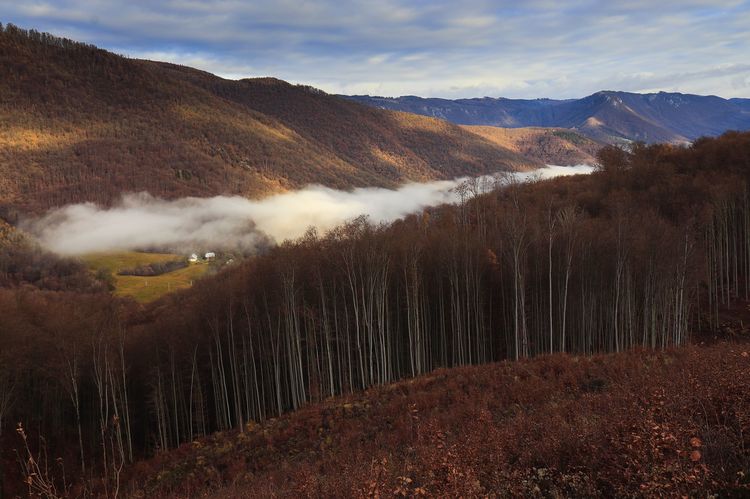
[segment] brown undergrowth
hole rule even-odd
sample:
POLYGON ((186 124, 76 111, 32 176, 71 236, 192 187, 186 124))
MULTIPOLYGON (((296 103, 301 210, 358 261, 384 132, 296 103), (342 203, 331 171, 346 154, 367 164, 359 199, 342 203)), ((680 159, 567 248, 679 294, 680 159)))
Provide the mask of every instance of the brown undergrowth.
POLYGON ((219 433, 138 464, 130 473, 129 491, 135 497, 209 496, 220 497, 274 496, 506 496, 549 497, 584 496, 655 496, 693 494, 701 490, 739 496, 750 493, 750 395, 747 389, 750 361, 747 343, 722 341, 708 346, 692 346, 661 352, 639 350, 584 358, 559 354, 528 360, 440 370, 425 376, 326 401, 261 424, 250 423, 241 431, 219 433))

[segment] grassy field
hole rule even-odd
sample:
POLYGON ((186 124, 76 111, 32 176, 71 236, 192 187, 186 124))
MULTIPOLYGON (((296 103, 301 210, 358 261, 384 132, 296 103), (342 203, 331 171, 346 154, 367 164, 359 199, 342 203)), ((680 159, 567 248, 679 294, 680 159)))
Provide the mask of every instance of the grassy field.
POLYGON ((153 301, 170 292, 190 287, 193 281, 203 276, 210 266, 203 262, 157 276, 144 277, 140 276, 122 276, 116 274, 121 270, 159 262, 169 261, 181 258, 180 255, 165 253, 124 252, 115 252, 113 253, 101 253, 89 255, 83 258, 87 266, 94 272, 104 269, 109 270, 113 275, 115 286, 115 294, 119 296, 129 296, 142 303, 153 301))

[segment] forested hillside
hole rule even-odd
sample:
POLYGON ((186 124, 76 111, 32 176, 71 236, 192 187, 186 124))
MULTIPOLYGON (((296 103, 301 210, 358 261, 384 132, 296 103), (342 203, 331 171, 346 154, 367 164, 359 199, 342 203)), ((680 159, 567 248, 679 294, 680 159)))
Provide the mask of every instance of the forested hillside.
POLYGON ((14 210, 36 211, 73 202, 90 201, 107 203, 127 191, 146 191, 166 198, 234 194, 254 197, 316 183, 339 188, 359 186, 393 186, 408 180, 438 179, 537 166, 535 162, 441 120, 370 108, 311 88, 266 78, 232 81, 186 67, 122 57, 85 44, 7 25, 0 30, 0 214, 12 219, 14 210))
POLYGON ((545 164, 560 165, 573 165, 584 164, 593 165, 597 163, 596 155, 605 144, 590 138, 573 130, 557 128, 505 128, 489 126, 481 126, 465 125, 464 128, 502 146, 525 156, 539 161, 545 164))
MULTIPOLYGON (((750 134, 730 133, 716 139, 701 139, 688 149, 666 145, 636 146, 630 153, 610 146, 600 152, 601 171, 590 175, 527 184, 466 182, 459 205, 438 207, 387 226, 373 226, 361 218, 326 234, 308 234, 142 309, 104 293, 64 292, 12 287, 0 291, 0 330, 4 335, 0 358, 0 416, 4 457, 10 463, 19 442, 13 424, 22 422, 34 453, 41 434, 50 455, 63 457, 68 478, 109 493, 123 486, 129 463, 215 432, 242 428, 325 399, 428 373, 435 369, 564 352, 587 355, 640 348, 661 349, 684 346, 698 332, 718 333, 727 330, 726 312, 750 296, 750 134)), ((732 448, 747 448, 748 420, 726 413, 732 448)), ((650 385, 648 393, 636 394, 649 400, 670 385, 650 385)), ((724 471, 709 469, 725 485, 731 482, 724 471)), ((56 476, 60 488, 60 470, 54 467, 45 476, 56 476)), ((731 454, 735 463, 747 456, 731 454)))
POLYGON ((747 414, 750 409, 745 380, 750 373, 748 346, 722 342, 708 347, 686 347, 657 352, 640 350, 588 357, 554 355, 519 361, 442 369, 420 377, 316 403, 280 418, 213 435, 138 464, 129 479, 137 497, 181 497, 192 494, 224 499, 258 496, 329 497, 436 497, 669 497, 714 492, 720 497, 744 497, 748 494, 747 414))
POLYGON ((37 288, 57 291, 72 290, 83 292, 107 291, 109 282, 105 274, 93 275, 77 260, 61 258, 44 250, 32 238, 0 219, 0 288, 11 288, 27 285, 37 288))

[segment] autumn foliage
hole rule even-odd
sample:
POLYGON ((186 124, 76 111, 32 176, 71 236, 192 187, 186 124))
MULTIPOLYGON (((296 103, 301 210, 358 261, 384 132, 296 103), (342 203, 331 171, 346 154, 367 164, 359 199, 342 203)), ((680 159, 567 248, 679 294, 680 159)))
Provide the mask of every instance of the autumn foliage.
POLYGON ((463 128, 479 135, 501 146, 528 157, 538 160, 545 164, 564 165, 593 164, 596 160, 597 153, 605 144, 588 137, 579 132, 570 129, 526 127, 522 128, 502 128, 493 126, 463 125, 463 128))
POLYGON ((432 118, 374 109, 303 86, 295 86, 271 77, 231 81, 195 69, 158 62, 130 59, 87 45, 10 25, 0 28, 0 213, 36 212, 73 202, 92 201, 105 204, 117 200, 123 192, 145 191, 164 198, 232 194, 256 197, 316 183, 338 188, 377 186, 393 187, 407 180, 420 181, 523 168, 538 164, 454 125, 432 118))
POLYGON ((165 497, 206 494, 211 497, 284 496, 328 497, 457 496, 561 497, 676 496, 705 491, 740 496, 750 491, 748 441, 750 401, 745 386, 750 367, 746 344, 720 343, 711 346, 687 347, 659 353, 637 350, 622 354, 587 357, 552 355, 531 360, 441 370, 412 380, 375 388, 359 394, 329 400, 272 420, 195 441, 136 466, 130 479, 133 497, 165 497))
MULTIPOLYGON (((186 494, 229 486, 216 494, 280 491, 296 495, 436 494, 479 495, 494 491, 510 495, 667 494, 696 487, 707 491, 744 490, 747 465, 747 354, 744 344, 689 345, 713 337, 746 338, 750 284, 750 134, 729 133, 719 138, 701 140, 689 148, 635 145, 630 151, 604 150, 598 173, 527 184, 468 181, 459 188, 457 205, 438 207, 382 227, 360 218, 325 234, 308 233, 144 307, 86 286, 34 286, 49 280, 5 280, 0 291, 0 425, 3 459, 12 463, 16 423, 21 422, 35 455, 43 447, 66 463, 67 476, 76 482, 70 493, 186 494), (139 468, 132 463, 156 455, 139 468)), ((4 471, 14 494, 23 482, 17 472, 4 471)), ((49 274, 67 282, 64 267, 49 266, 49 274)))

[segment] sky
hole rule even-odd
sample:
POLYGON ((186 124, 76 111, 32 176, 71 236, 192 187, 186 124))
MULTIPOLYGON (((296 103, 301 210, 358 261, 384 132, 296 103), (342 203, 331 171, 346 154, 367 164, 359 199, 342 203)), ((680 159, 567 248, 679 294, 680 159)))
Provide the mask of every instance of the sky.
POLYGON ((708 1, 699 0, 571 1, 397 0, 276 0, 272 1, 214 0, 129 0, 0 0, 0 21, 87 42, 127 56, 173 62, 199 68, 227 78, 273 76, 295 83, 311 84, 330 93, 440 97, 579 98, 603 89, 638 92, 671 91, 750 98, 750 0, 708 1))

